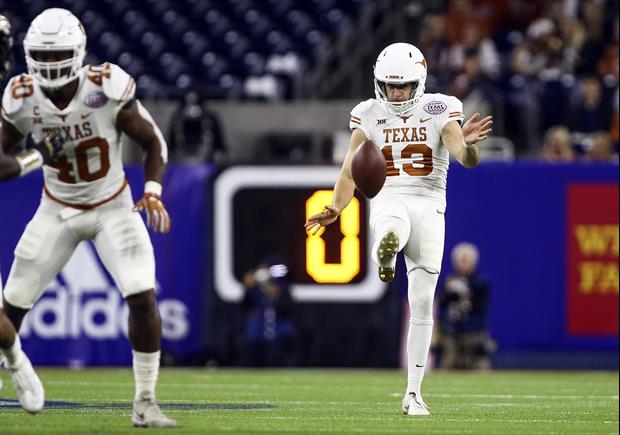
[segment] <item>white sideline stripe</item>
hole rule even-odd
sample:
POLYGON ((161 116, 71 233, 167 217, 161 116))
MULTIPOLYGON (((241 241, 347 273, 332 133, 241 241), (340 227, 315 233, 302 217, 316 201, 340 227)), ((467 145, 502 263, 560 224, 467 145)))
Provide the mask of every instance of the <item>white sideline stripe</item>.
MULTIPOLYGON (((502 394, 438 393, 427 393, 429 398, 439 397, 452 398, 461 398, 465 397, 474 398, 498 398, 511 399, 515 398, 532 399, 602 399, 618 400, 620 395, 556 395, 502 394)), ((46 381, 45 384, 64 385, 77 385, 92 386, 90 385, 126 386, 128 382, 112 382, 84 381, 46 381)), ((171 383, 159 381, 159 385, 175 387, 194 388, 230 388, 232 384, 214 383, 193 384, 185 383, 171 383)), ((243 383, 244 388, 249 389, 257 389, 271 387, 290 388, 290 385, 282 384, 278 385, 262 384, 249 384, 243 383)), ((326 403, 330 404, 353 403, 370 403, 366 401, 362 402, 322 402, 303 401, 299 402, 279 402, 282 403, 326 403)), ((321 388, 318 385, 302 384, 294 386, 297 389, 308 389, 321 388)), ((388 393, 392 397, 401 397, 403 393, 388 393)), ((372 387, 373 391, 382 387, 372 387)), ((374 402, 377 403, 385 403, 383 402, 374 402)))
MULTIPOLYGON (((509 423, 570 423, 589 424, 591 425, 599 423, 608 424, 618 424, 618 420, 608 420, 595 422, 591 420, 572 420, 566 419, 562 420, 556 419, 493 419, 467 418, 444 418, 431 414, 430 418, 424 420, 432 420, 440 422, 477 422, 488 423, 486 422, 509 423)), ((316 417, 306 415, 302 417, 292 416, 253 416, 253 418, 261 419, 278 420, 323 420, 330 421, 335 420, 333 416, 316 417)), ((357 421, 361 420, 376 421, 394 421, 395 417, 361 417, 357 416, 353 417, 348 417, 338 416, 337 420, 346 420, 357 421)))
MULTIPOLYGON (((491 398, 514 399, 560 399, 581 400, 586 399, 619 400, 619 395, 557 395, 501 394, 437 393, 426 393, 429 398, 441 397, 444 398, 491 398)), ((45 384, 60 385, 75 385, 90 386, 94 385, 99 386, 103 385, 114 386, 126 386, 128 382, 105 382, 105 383, 93 381, 46 381, 45 384)), ((223 384, 205 383, 201 384, 169 383, 160 381, 159 385, 174 387, 193 388, 201 389, 230 388, 231 384, 223 384)), ((319 404, 370 403, 366 401, 362 402, 306 401, 279 401, 279 403, 303 403, 310 404, 314 403, 319 404)), ((269 387, 273 387, 275 385, 260 384, 243 384, 244 388, 249 389, 257 389, 269 387)), ((319 386, 311 385, 297 385, 295 389, 308 389, 319 388, 319 386)), ((403 393, 389 393, 389 397, 400 397, 403 393)), ((278 387, 285 388, 289 388, 289 385, 276 385, 278 387)), ((376 403, 386 403, 384 402, 373 402, 376 403)))
MULTIPOLYGON (((380 431, 376 429, 347 428, 337 429, 313 428, 312 431, 318 433, 374 433, 372 434, 381 433, 399 433, 410 434, 412 433, 411 429, 393 429, 381 428, 380 431)), ((447 430, 424 428, 424 433, 473 433, 476 431, 465 429, 451 429, 447 430)), ((281 432, 290 433, 299 432, 308 433, 308 429, 296 428, 270 428, 269 431, 273 433, 281 432)), ((239 428, 223 427, 217 427, 217 430, 225 432, 230 432, 239 433, 239 428)))
MULTIPOLYGON (((468 418, 446 418, 434 416, 432 413, 430 417, 438 417, 433 420, 444 422, 499 422, 522 423, 569 423, 592 424, 600 423, 609 424, 618 424, 618 420, 612 421, 607 420, 603 421, 594 422, 590 420, 579 420, 537 419, 490 419, 468 418)), ((292 416, 257 416, 254 418, 261 419, 286 420, 333 420, 334 416, 314 417, 306 416, 302 417, 292 416)), ((338 416, 337 420, 347 420, 356 421, 360 420, 379 421, 393 421, 396 419, 392 417, 361 417, 357 416, 353 417, 348 417, 338 416)))
MULTIPOLYGON (((433 397, 474 397, 484 399, 489 398, 512 399, 517 399, 521 398, 526 399, 607 399, 618 400, 618 395, 609 395, 605 394, 593 395, 565 394, 567 395, 559 394, 548 394, 550 395, 542 394, 473 394, 465 393, 461 394, 457 393, 428 393, 424 396, 433 397)), ((397 397, 401 397, 403 393, 390 393, 390 396, 397 397)))
MULTIPOLYGON (((536 399, 607 399, 618 400, 620 396, 616 395, 531 395, 525 394, 521 395, 515 394, 464 394, 454 393, 450 394, 444 393, 440 393, 436 394, 432 393, 427 393, 428 397, 446 397, 448 398, 453 397, 457 398, 460 397, 483 398, 504 398, 509 399, 513 398, 536 399)), ((402 392, 397 394, 401 396, 402 392)))

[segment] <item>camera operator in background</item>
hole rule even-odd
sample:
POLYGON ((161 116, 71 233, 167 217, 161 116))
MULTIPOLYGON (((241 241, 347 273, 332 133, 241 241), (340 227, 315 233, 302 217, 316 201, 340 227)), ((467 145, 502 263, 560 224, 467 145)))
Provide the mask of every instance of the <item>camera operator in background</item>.
POLYGON ((462 242, 454 247, 451 254, 454 273, 446 278, 439 301, 439 306, 441 337, 439 343, 441 351, 441 360, 440 367, 446 369, 487 369, 491 367, 489 356, 494 350, 495 344, 490 338, 487 328, 487 310, 489 302, 489 283, 477 271, 479 256, 478 250, 473 244, 462 242))
POLYGON ((294 366, 294 328, 292 320, 292 301, 289 291, 287 278, 288 270, 286 265, 274 258, 268 259, 256 267, 246 272, 243 278, 245 293, 243 304, 246 315, 245 326, 246 364, 253 367, 276 366, 294 366))

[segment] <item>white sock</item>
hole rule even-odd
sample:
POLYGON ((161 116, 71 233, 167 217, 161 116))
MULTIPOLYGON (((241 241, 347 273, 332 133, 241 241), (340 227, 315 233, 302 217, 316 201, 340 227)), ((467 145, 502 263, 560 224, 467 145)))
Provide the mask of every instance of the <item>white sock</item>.
POLYGON ((135 401, 146 399, 155 399, 155 387, 158 376, 160 361, 160 351, 149 353, 139 352, 132 349, 133 359, 133 367, 136 390, 135 391, 135 401))
POLYGON ((0 351, 5 357, 7 362, 7 367, 10 369, 19 366, 25 357, 21 346, 21 342, 19 337, 16 333, 14 343, 11 347, 7 349, 1 348, 0 351))
POLYGON ((433 328, 433 320, 421 320, 411 317, 407 339, 408 375, 408 380, 406 393, 414 392, 421 397, 421 385, 425 372, 432 334, 433 328))

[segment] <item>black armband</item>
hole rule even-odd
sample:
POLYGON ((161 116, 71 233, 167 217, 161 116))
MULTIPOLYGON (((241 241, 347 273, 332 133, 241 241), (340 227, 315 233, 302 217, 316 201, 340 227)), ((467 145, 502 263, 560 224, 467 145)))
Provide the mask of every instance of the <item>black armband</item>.
POLYGON ((132 98, 125 102, 121 108, 121 110, 128 109, 129 109, 136 104, 136 99, 134 98, 132 98))

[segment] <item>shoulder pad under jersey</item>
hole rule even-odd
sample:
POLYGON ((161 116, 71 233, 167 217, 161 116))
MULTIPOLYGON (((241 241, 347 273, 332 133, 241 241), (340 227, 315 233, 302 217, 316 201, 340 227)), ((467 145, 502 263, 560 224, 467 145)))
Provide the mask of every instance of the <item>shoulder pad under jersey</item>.
POLYGON ((105 95, 111 100, 121 102, 127 101, 135 96, 135 81, 129 74, 116 64, 108 63, 96 66, 90 65, 86 66, 87 79, 96 85, 101 87, 105 95))
POLYGON ((12 115, 16 114, 23 107, 26 100, 34 94, 34 88, 35 84, 33 78, 27 74, 19 74, 21 75, 12 77, 5 88, 2 99, 2 116, 10 121, 12 115))

